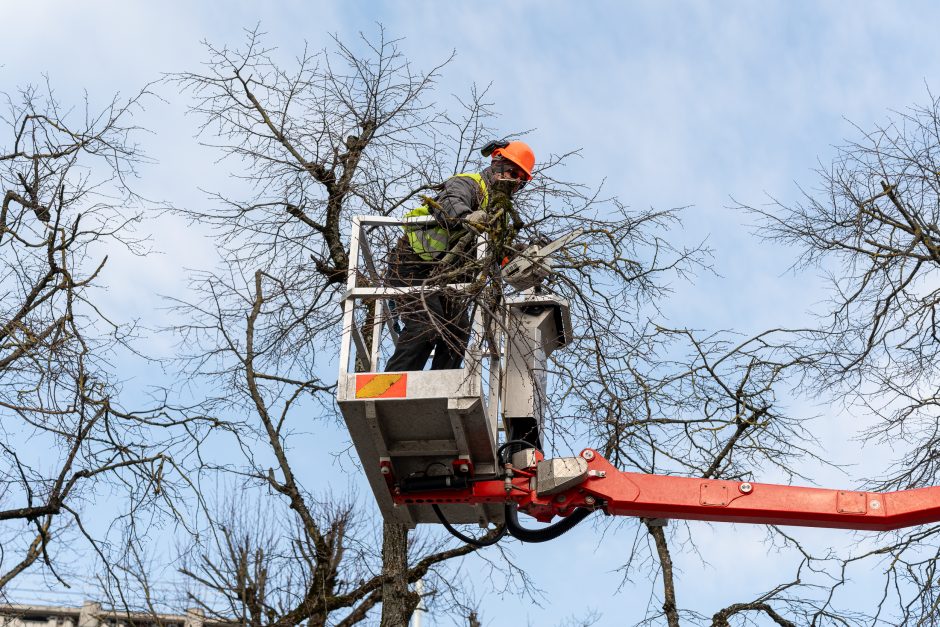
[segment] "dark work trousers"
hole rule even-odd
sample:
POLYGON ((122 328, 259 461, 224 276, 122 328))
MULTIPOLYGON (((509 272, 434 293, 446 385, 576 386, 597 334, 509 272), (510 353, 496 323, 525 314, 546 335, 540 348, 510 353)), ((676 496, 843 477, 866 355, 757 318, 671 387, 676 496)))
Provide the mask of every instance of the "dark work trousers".
MULTIPOLYGON (((466 300, 441 292, 429 291, 396 298, 396 311, 403 325, 394 353, 386 365, 385 371, 406 371, 423 370, 433 348, 434 354, 431 370, 460 369, 469 338, 470 326, 466 300)), ((405 241, 401 241, 393 253, 389 271, 389 284, 398 287, 423 285, 430 277, 439 264, 422 260, 410 248, 405 241)))

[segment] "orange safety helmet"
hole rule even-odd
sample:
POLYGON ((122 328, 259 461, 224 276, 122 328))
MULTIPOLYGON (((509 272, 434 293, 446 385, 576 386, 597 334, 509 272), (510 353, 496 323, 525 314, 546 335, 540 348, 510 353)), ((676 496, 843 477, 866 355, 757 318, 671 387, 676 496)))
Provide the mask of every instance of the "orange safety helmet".
POLYGON ((535 156, 533 151, 526 143, 519 141, 510 141, 496 148, 492 152, 492 158, 501 157, 510 161, 519 167, 525 172, 527 181, 532 179, 532 172, 535 162, 535 156))

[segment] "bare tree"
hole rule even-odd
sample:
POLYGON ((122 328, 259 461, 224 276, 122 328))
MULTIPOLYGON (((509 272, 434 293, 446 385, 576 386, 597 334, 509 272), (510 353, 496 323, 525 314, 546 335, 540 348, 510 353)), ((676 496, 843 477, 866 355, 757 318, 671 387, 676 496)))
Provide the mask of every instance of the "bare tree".
MULTIPOLYGON (((887 121, 868 131, 857 127, 857 138, 839 147, 832 163, 819 168, 816 188, 804 191, 802 200, 788 206, 774 201, 769 207, 744 207, 762 218, 761 235, 801 248, 803 267, 825 269, 832 285, 829 307, 820 313, 820 330, 802 334, 800 349, 815 356, 813 390, 843 399, 851 409, 878 417, 861 435, 864 440, 902 452, 882 477, 869 477, 868 489, 901 489, 938 484, 937 376, 940 345, 937 334, 938 276, 940 252, 940 100, 930 95, 929 104, 891 113, 887 121)), ((818 561, 832 570, 836 588, 843 585, 854 568, 882 568, 885 575, 884 593, 873 609, 875 618, 904 624, 937 625, 938 603, 935 584, 937 526, 930 526, 884 536, 877 545, 860 548, 856 554, 818 561)))
MULTIPOLYGON (((577 419, 587 420, 590 437, 613 463, 623 469, 638 472, 743 481, 761 480, 769 470, 803 483, 814 481, 802 469, 808 460, 826 464, 806 418, 790 414, 785 405, 786 393, 799 383, 816 356, 799 351, 794 344, 801 332, 777 329, 744 338, 728 332, 703 333, 685 329, 670 329, 647 320, 644 332, 632 336, 605 328, 586 335, 585 340, 601 342, 594 355, 603 349, 603 360, 577 359, 559 363, 560 380, 578 383, 556 391, 568 400, 568 404, 552 403, 570 413, 556 418, 554 425, 576 432, 577 419)), ((658 579, 661 606, 641 624, 697 624, 728 625, 734 616, 746 622, 761 615, 781 625, 803 624, 808 619, 824 625, 829 614, 835 617, 833 625, 849 619, 853 613, 827 607, 826 595, 820 595, 812 578, 800 574, 816 564, 796 540, 771 529, 765 544, 793 552, 798 572, 781 572, 781 583, 751 599, 742 599, 707 616, 682 608, 682 589, 686 583, 673 566, 674 552, 694 553, 699 538, 694 526, 678 521, 643 519, 621 523, 621 531, 635 534, 634 548, 621 569, 625 583, 644 571, 658 579)), ((589 323, 609 326, 614 317, 594 316, 589 323)), ((573 355, 589 355, 592 351, 584 348, 573 355)))
MULTIPOLYGON (((350 624, 373 619, 380 604, 382 625, 406 625, 420 599, 411 584, 438 576, 428 599, 471 617, 472 601, 444 576, 448 561, 475 551, 469 546, 450 548, 437 536, 409 535, 403 526, 386 523, 380 538, 371 537, 365 511, 300 480, 297 436, 314 412, 324 421, 335 420, 333 370, 341 320, 335 302, 350 261, 344 238, 354 214, 398 215, 421 203, 421 196, 452 174, 482 167, 476 150, 493 137, 493 114, 482 89, 457 102, 458 115, 450 115, 435 99, 433 85, 444 64, 417 72, 383 31, 354 45, 334 39, 333 48, 282 61, 256 28, 234 49, 207 44, 209 59, 203 72, 179 74, 171 79, 194 94, 204 141, 217 147, 252 189, 247 198, 217 193, 215 208, 185 210, 186 216, 217 228, 222 254, 221 269, 193 276, 197 299, 179 304, 186 376, 208 377, 221 392, 204 404, 205 413, 222 416, 236 442, 239 461, 205 462, 203 472, 235 473, 250 497, 243 507, 282 513, 289 524, 257 526, 225 507, 207 522, 211 531, 187 546, 186 575, 212 593, 205 609, 260 624, 350 624)), ((547 444, 560 449, 591 440, 620 467, 639 471, 741 479, 770 466, 800 478, 799 460, 816 455, 813 435, 781 406, 776 390, 794 383, 817 355, 791 350, 795 332, 769 331, 750 338, 670 328, 658 318, 657 302, 669 293, 669 283, 707 265, 708 250, 674 245, 666 233, 678 224, 678 211, 632 210, 598 190, 564 180, 565 153, 540 160, 536 179, 508 205, 521 239, 552 238, 580 227, 585 231, 577 245, 568 247, 550 287, 569 300, 579 327, 570 349, 553 355, 555 388, 547 444)), ((736 617, 765 616, 785 626, 810 615, 845 617, 827 609, 826 601, 800 595, 808 589, 796 574, 768 592, 716 611, 712 623, 724 626, 736 617)), ((661 575, 663 607, 648 618, 678 625, 682 617, 670 555, 670 534, 654 521, 640 521, 647 536, 624 567, 628 577, 644 564, 661 575)), ((466 258, 459 269, 476 278, 461 296, 475 307, 497 311, 502 295, 499 247, 487 259, 466 258)), ((394 242, 374 232, 372 250, 390 249, 394 242)), ((522 576, 517 579, 523 593, 530 583, 522 576)), ((368 303, 359 319, 371 320, 368 303)))
POLYGON ((174 503, 177 488, 171 432, 162 428, 175 423, 161 403, 142 411, 128 410, 119 400, 121 384, 110 361, 128 348, 135 334, 135 325, 115 322, 100 308, 100 287, 107 272, 107 251, 119 246, 139 255, 145 252, 144 243, 134 236, 134 226, 141 221, 141 200, 129 187, 144 156, 136 144, 132 115, 150 95, 146 89, 124 101, 116 97, 102 108, 62 106, 48 84, 2 95, 5 109, 0 117, 6 135, 0 147, 0 251, 0 535, 0 594, 15 577, 36 566, 66 587, 79 575, 69 569, 74 560, 99 558, 106 573, 112 574, 122 550, 82 517, 88 504, 111 493, 119 504, 112 531, 126 543, 136 543, 139 533, 131 523, 137 515, 174 503))
MULTIPOLYGON (((205 300, 182 306, 197 321, 181 326, 185 344, 196 349, 187 363, 193 373, 214 376, 225 386, 225 395, 206 404, 215 414, 243 415, 234 432, 247 456, 237 471, 250 483, 275 493, 296 521, 290 546, 307 556, 295 565, 305 574, 290 580, 290 590, 279 597, 271 595, 276 586, 246 588, 219 576, 204 581, 216 591, 232 590, 230 602, 245 603, 242 614, 274 624, 323 624, 337 612, 345 613, 342 624, 357 623, 381 603, 383 625, 405 625, 420 600, 410 586, 438 563, 473 550, 467 546, 449 550, 436 543, 414 546, 410 556, 404 526, 386 524, 381 541, 382 553, 367 552, 372 562, 354 558, 350 544, 369 544, 349 537, 354 517, 350 509, 333 507, 303 487, 296 475, 291 450, 297 413, 319 403, 325 416, 332 416, 333 383, 322 378, 323 363, 331 363, 340 314, 333 305, 338 281, 345 280, 347 261, 345 234, 352 214, 393 212, 441 178, 443 148, 428 140, 447 127, 471 143, 482 129, 459 128, 423 102, 439 68, 416 74, 397 49, 397 43, 381 37, 362 56, 337 40, 335 53, 302 53, 292 71, 282 71, 263 44, 260 32, 252 31, 241 50, 218 49, 209 45, 208 74, 183 74, 175 78, 197 96, 196 112, 205 117, 204 134, 245 169, 240 173, 255 186, 256 196, 247 202, 217 196, 221 210, 187 214, 219 228, 224 256, 223 271, 194 277, 205 300)), ((235 558, 228 539, 206 550, 200 577, 235 558)), ((480 124, 481 101, 467 103, 470 124, 480 124)), ((469 142, 457 158, 467 161, 469 142)))

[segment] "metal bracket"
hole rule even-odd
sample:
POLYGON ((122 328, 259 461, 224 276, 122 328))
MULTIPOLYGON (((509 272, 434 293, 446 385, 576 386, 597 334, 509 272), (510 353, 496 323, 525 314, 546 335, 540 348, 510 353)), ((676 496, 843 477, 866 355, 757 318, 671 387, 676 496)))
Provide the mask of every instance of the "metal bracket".
POLYGON ((536 491, 539 496, 549 495, 564 491, 581 483, 587 475, 588 469, 588 462, 580 457, 565 457, 543 460, 537 464, 537 478, 536 491))

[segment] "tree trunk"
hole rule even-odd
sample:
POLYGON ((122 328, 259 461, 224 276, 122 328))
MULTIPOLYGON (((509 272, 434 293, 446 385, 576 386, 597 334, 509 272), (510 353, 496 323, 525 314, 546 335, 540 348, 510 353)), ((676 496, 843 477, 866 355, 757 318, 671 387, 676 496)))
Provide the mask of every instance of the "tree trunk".
POLYGON ((383 574, 386 578, 382 591, 382 604, 381 627, 406 627, 421 598, 417 593, 409 589, 407 549, 408 527, 402 524, 384 522, 383 531, 383 574))
POLYGON ((676 600, 673 570, 673 566, 664 531, 662 526, 652 525, 647 521, 648 532, 654 539, 661 566, 663 582, 664 599, 663 606, 663 611, 669 627, 679 627, 680 623, 676 600))
MULTIPOLYGON (((408 545, 408 529, 406 525, 384 521, 383 526, 382 572, 386 579, 382 587, 382 602, 381 627, 407 627, 420 599, 419 595, 409 589, 407 543, 408 545)), ((372 324, 375 314, 375 301, 367 303, 367 315, 363 330, 366 346, 370 346, 373 328, 372 324)), ((358 358, 355 365, 357 373, 363 370, 363 364, 358 358)), ((372 364, 372 370, 378 370, 377 364, 372 364)))

